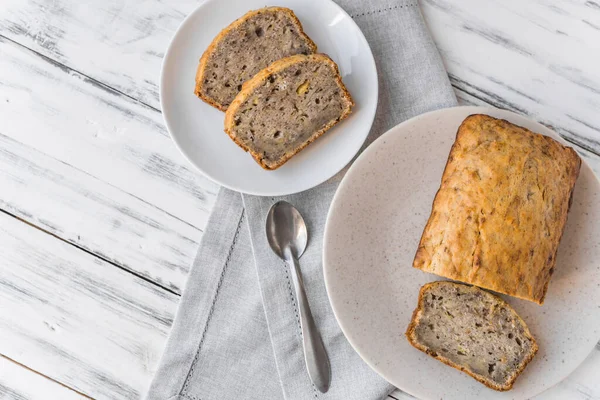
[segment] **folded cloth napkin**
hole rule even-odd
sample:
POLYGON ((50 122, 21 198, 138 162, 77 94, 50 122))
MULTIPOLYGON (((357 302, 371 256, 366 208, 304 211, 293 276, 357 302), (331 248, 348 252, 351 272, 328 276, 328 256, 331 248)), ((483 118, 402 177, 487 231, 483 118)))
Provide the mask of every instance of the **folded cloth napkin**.
MULTIPOLYGON (((148 393, 147 399, 211 400, 216 399, 382 399, 394 389, 362 361, 344 337, 333 315, 324 285, 321 256, 324 225, 332 197, 343 175, 343 171, 326 183, 302 193, 278 198, 243 195, 225 189, 221 190, 203 236, 197 258, 192 268, 164 354, 148 393), (285 200, 296 206, 308 224, 309 244, 300 264, 312 313, 330 359, 332 374, 331 387, 326 394, 319 393, 311 383, 305 367, 298 311, 288 267, 271 252, 264 232, 265 220, 269 207, 278 200, 285 200)), ((402 121, 424 112, 455 105, 456 101, 441 59, 423 21, 417 1, 338 0, 339 4, 352 16, 364 33, 372 49, 378 68, 380 93, 377 114, 368 142, 402 121)))

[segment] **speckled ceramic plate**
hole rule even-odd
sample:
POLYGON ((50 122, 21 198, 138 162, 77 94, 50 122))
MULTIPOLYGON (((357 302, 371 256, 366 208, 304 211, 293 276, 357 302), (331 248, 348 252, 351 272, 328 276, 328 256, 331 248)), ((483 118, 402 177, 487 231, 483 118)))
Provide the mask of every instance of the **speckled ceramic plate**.
POLYGON ((445 365, 410 346, 404 335, 417 301, 419 289, 424 283, 441 278, 412 268, 413 258, 458 127, 464 118, 473 113, 483 113, 506 119, 533 131, 557 138, 556 134, 544 126, 508 111, 473 107, 460 107, 436 111, 419 116, 395 127, 372 144, 352 166, 339 187, 329 212, 324 241, 324 270, 327 289, 337 319, 348 340, 367 363, 382 376, 400 389, 422 399, 525 399, 537 395, 569 375, 586 357, 600 338, 600 183, 584 161, 575 190, 574 200, 559 250, 554 274, 543 306, 504 296, 528 324, 540 347, 539 352, 509 392, 495 392, 462 373, 445 365))

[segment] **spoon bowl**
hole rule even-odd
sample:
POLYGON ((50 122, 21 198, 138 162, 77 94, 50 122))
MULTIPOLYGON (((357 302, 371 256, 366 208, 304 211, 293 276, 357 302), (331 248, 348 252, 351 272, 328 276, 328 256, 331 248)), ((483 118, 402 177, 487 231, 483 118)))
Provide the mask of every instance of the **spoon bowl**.
POLYGON ((284 201, 279 201, 272 206, 268 214, 266 224, 267 237, 271 248, 282 259, 287 260, 286 247, 291 251, 291 255, 297 258, 301 257, 307 247, 308 239, 307 228, 303 218, 297 209, 289 203, 284 201))

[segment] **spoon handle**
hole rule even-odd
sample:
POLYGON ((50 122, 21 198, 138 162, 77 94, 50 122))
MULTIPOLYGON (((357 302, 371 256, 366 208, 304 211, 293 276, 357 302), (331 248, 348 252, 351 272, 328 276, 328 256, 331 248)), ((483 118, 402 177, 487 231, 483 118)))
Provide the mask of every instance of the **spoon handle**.
POLYGON ((292 275, 292 279, 298 301, 300 316, 305 360, 310 379, 320 392, 325 393, 329 388, 331 378, 330 363, 321 338, 319 333, 316 328, 305 292, 298 261, 293 255, 288 258, 292 275))

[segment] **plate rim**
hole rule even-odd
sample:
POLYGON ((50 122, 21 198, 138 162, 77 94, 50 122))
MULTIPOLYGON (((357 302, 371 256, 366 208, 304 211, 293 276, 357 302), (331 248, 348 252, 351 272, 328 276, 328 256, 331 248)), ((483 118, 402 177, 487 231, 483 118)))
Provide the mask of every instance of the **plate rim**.
MULTIPOLYGON (((374 101, 371 106, 366 105, 365 110, 368 114, 368 126, 359 145, 354 151, 348 152, 347 157, 330 175, 326 174, 312 183, 289 190, 275 191, 245 189, 228 183, 216 178, 202 169, 193 160, 184 148, 183 144, 174 132, 167 116, 170 111, 166 111, 163 91, 167 81, 166 67, 171 57, 178 36, 185 26, 190 23, 202 9, 215 3, 223 3, 224 0, 205 0, 184 18, 171 37, 161 64, 159 84, 159 99, 160 109, 166 129, 179 152, 189 164, 191 164, 198 173, 215 183, 225 188, 245 194, 260 196, 285 196, 307 191, 329 180, 345 168, 361 151, 373 126, 379 102, 379 74, 371 47, 362 30, 350 15, 339 5, 332 0, 319 0, 327 3, 345 16, 354 26, 357 30, 360 41, 365 45, 368 52, 364 53, 367 61, 374 72, 375 84, 374 101)), ((242 156, 248 156, 245 152, 242 156)), ((270 6, 265 3, 265 7, 270 6)))
MULTIPOLYGON (((443 113, 458 109, 470 110, 469 114, 486 114, 500 110, 529 120, 537 124, 542 126, 553 134, 552 138, 565 145, 573 146, 552 129, 531 118, 509 110, 488 106, 455 106, 429 111, 425 113, 414 116, 396 125, 388 130, 375 140, 361 153, 350 167, 342 179, 335 192, 328 210, 323 235, 323 250, 321 259, 323 267, 323 276, 328 299, 339 327, 353 349, 366 364, 381 377, 403 391, 412 396, 419 396, 419 393, 413 393, 389 379, 389 374, 385 373, 378 366, 367 359, 354 341, 349 337, 347 328, 339 317, 339 309, 337 311, 331 296, 331 282, 328 278, 326 258, 327 251, 327 239, 331 234, 330 217, 336 201, 340 195, 340 189, 348 183, 347 178, 363 158, 368 157, 369 153, 375 151, 375 144, 386 139, 386 137, 396 134, 395 132, 403 126, 439 113, 443 113)), ((589 351, 585 357, 577 363, 575 367, 550 386, 535 394, 534 396, 538 396, 562 381, 576 370, 585 360, 594 349, 596 345, 596 341, 591 346, 589 351)), ((598 185, 600 186, 600 178, 595 172, 584 158, 580 156, 582 163, 582 167, 588 168, 598 185)))

